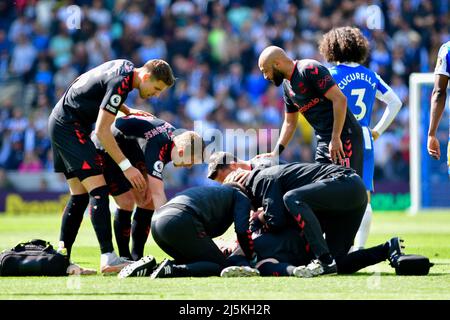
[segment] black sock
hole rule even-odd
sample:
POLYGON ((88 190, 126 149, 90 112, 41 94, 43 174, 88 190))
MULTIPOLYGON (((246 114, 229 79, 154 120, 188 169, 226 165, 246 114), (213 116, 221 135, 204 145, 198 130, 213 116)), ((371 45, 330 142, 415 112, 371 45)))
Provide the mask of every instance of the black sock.
POLYGON ((126 258, 131 259, 131 255, 129 247, 131 228, 131 218, 133 212, 121 209, 117 209, 114 219, 114 230, 116 241, 118 247, 119 255, 126 258))
POLYGON ((258 268, 259 271, 261 276, 289 276, 293 275, 293 271, 295 267, 287 263, 282 263, 266 262, 261 265, 258 268))
POLYGON ((340 274, 350 274, 368 266, 387 260, 388 255, 389 245, 384 244, 374 247, 360 250, 356 251, 335 259, 336 261, 338 272, 340 274))
POLYGON ((198 262, 181 265, 173 265, 173 277, 200 277, 215 276, 219 276, 222 268, 219 264, 211 262, 205 261, 198 262))
POLYGON ((138 260, 143 257, 144 249, 150 230, 151 219, 153 214, 154 210, 150 210, 137 207, 134 214, 133 218, 132 227, 132 250, 131 254, 134 261, 138 260))
POLYGON ((71 196, 63 212, 60 232, 60 236, 59 240, 64 242, 64 246, 67 250, 68 257, 70 257, 73 244, 74 243, 82 221, 83 219, 83 215, 86 209, 89 202, 89 196, 86 192, 85 194, 75 195, 71 195, 71 196))
POLYGON ((91 220, 98 240, 100 245, 101 253, 106 253, 114 251, 112 240, 112 236, 111 217, 109 206, 109 190, 107 186, 102 186, 95 189, 90 192, 90 208, 91 220))

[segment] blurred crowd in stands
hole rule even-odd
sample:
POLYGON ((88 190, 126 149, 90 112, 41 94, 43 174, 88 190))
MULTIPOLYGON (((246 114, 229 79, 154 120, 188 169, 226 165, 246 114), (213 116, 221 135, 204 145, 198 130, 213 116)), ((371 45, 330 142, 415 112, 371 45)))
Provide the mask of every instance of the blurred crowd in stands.
MULTIPOLYGON (((389 83, 402 100, 403 106, 394 122, 375 144, 376 170, 375 181, 407 181, 409 177, 409 122, 408 77, 411 72, 433 72, 438 49, 442 43, 449 40, 450 5, 448 1, 432 0, 387 0, 383 1, 341 0, 191 0, 15 0, 0 0, 0 179, 5 185, 4 170, 17 170, 21 172, 53 171, 51 147, 47 131, 48 115, 65 90, 78 75, 110 59, 125 58, 139 66, 149 59, 162 58, 170 63, 177 78, 176 84, 158 99, 141 100, 136 92, 131 92, 127 100, 129 106, 150 111, 180 128, 194 129, 194 121, 201 121, 202 128, 235 129, 281 128, 284 109, 281 88, 275 87, 264 79, 257 65, 258 56, 264 47, 274 44, 284 48, 293 59, 312 58, 323 62, 317 45, 323 34, 333 27, 352 25, 359 26, 370 40, 371 50, 367 65, 389 83)), ((298 132, 282 156, 289 161, 312 161, 315 138, 311 129, 302 118, 298 132)), ((190 170, 168 168, 166 176, 170 186, 206 184, 205 165, 190 170)), ((379 103, 374 108, 372 124, 379 120, 385 107, 379 103)), ((270 136, 259 135, 257 143, 262 145, 270 143, 270 136)))

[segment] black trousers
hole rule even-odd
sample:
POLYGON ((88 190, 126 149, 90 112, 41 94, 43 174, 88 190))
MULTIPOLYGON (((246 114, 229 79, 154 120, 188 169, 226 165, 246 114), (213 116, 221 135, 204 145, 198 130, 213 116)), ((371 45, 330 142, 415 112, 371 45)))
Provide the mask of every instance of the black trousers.
POLYGON ((185 210, 177 207, 171 207, 170 205, 162 208, 157 211, 152 218, 151 229, 153 238, 160 248, 174 259, 176 264, 185 264, 203 261, 212 262, 218 265, 222 268, 227 266, 226 257, 209 236, 206 235, 201 228, 201 223, 189 211, 189 207, 185 210))
POLYGON ((254 248, 258 257, 258 261, 261 261, 265 259, 272 258, 276 259, 279 263, 288 263, 295 266, 308 264, 313 258, 312 254, 306 245, 304 238, 302 237, 298 228, 289 227, 277 233, 272 233, 268 232, 259 234, 254 240, 254 248))
POLYGON ((354 241, 354 238, 359 228, 367 203, 367 196, 365 186, 361 178, 355 174, 348 175, 343 174, 335 177, 323 180, 291 190, 284 195, 283 200, 289 212, 303 229, 305 232, 305 237, 311 246, 311 250, 318 256, 326 252, 327 248, 334 258, 347 254, 354 241), (323 242, 322 231, 325 235, 325 240, 328 248, 324 247, 323 242))

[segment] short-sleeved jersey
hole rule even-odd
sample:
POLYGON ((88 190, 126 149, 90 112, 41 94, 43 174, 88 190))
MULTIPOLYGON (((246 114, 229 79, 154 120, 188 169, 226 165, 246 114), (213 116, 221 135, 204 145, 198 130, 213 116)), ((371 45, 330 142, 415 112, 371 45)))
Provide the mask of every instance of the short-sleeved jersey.
POLYGON ((331 68, 330 72, 339 87, 347 98, 348 106, 355 117, 359 121, 362 126, 370 127, 370 123, 373 105, 377 97, 380 97, 389 91, 390 87, 384 82, 378 74, 361 65, 354 63, 350 64, 340 64, 331 68))
MULTIPOLYGON (((167 163, 171 161, 171 153, 173 146, 173 133, 175 129, 171 124, 161 119, 155 117, 130 115, 128 116, 117 118, 112 128, 113 134, 119 146, 122 150, 121 144, 130 144, 130 140, 137 140, 141 148, 135 151, 144 153, 146 167, 149 174, 154 177, 161 180, 164 167, 167 163)), ((97 137, 92 138, 97 148, 103 150, 103 149, 97 137)))
MULTIPOLYGON (((333 115, 333 103, 325 97, 325 94, 336 84, 327 68, 317 61, 310 59, 304 59, 295 62, 295 67, 289 80, 284 79, 283 83, 285 107, 286 113, 301 112, 314 129, 319 140, 326 140, 330 138, 332 134, 334 116, 333 115)), ((348 109, 342 133, 344 135, 352 134, 354 128, 359 126, 355 118, 348 109)))
POLYGON ((434 73, 437 75, 437 74, 444 75, 448 77, 450 77, 450 41, 448 41, 441 46, 439 51, 436 65, 434 73))
POLYGON ((134 65, 129 60, 120 60, 113 60, 100 65, 79 76, 69 87, 57 104, 52 114, 60 121, 65 122, 78 122, 87 129, 91 129, 97 119, 100 108, 116 115, 132 88, 134 65))

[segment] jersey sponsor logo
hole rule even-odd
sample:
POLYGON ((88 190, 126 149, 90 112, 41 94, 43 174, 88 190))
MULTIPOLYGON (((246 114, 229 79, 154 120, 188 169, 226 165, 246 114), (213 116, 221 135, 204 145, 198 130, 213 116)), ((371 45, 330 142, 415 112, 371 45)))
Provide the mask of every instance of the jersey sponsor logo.
MULTIPOLYGON (((163 133, 167 133, 170 128, 172 128, 172 126, 171 124, 167 122, 160 126, 158 126, 144 133, 144 137, 147 141, 148 140, 158 135, 163 133)), ((152 120, 152 118, 148 119, 145 120, 152 120)))
POLYGON ((155 171, 156 171, 160 173, 162 172, 164 167, 164 163, 161 161, 159 160, 155 162, 153 167, 155 171))
POLYGON ((105 109, 106 109, 115 114, 116 112, 117 114, 117 108, 110 106, 112 105, 107 104, 105 107, 105 109))
POLYGON ((321 89, 327 88, 326 87, 328 82, 331 82, 332 79, 331 75, 327 75, 323 78, 318 80, 317 83, 318 87, 321 89))
POLYGON ((315 98, 311 100, 306 104, 300 107, 299 110, 301 113, 305 113, 307 111, 311 108, 318 104, 320 101, 320 99, 319 98, 315 98))
POLYGON ((121 102, 121 98, 122 99, 120 95, 116 94, 115 94, 110 97, 110 104, 115 107, 119 106, 121 102))

